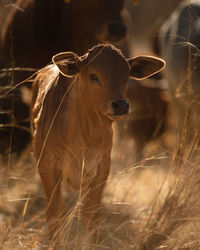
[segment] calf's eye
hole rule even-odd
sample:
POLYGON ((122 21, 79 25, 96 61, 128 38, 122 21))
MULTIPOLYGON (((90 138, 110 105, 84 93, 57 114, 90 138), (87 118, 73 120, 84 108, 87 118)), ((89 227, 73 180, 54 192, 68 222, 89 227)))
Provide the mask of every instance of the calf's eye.
POLYGON ((92 81, 98 83, 101 87, 101 83, 99 79, 96 74, 92 74, 94 73, 90 74, 90 78, 92 81))

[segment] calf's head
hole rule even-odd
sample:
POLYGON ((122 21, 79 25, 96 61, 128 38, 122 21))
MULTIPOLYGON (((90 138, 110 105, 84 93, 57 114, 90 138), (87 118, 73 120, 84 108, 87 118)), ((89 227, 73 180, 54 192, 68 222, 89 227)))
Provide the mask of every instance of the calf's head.
POLYGON ((126 92, 128 87, 128 81, 129 77, 139 80, 146 78, 156 73, 162 69, 165 64, 163 60, 154 57, 144 56, 137 57, 135 58, 125 59, 120 50, 111 45, 97 45, 90 50, 84 55, 80 57, 72 52, 65 52, 55 55, 52 59, 53 63, 57 66, 62 75, 68 78, 74 77, 77 80, 73 82, 78 90, 78 97, 82 102, 83 109, 85 106, 87 110, 95 110, 96 114, 106 117, 112 121, 119 120, 129 113, 129 102, 126 96, 126 92))

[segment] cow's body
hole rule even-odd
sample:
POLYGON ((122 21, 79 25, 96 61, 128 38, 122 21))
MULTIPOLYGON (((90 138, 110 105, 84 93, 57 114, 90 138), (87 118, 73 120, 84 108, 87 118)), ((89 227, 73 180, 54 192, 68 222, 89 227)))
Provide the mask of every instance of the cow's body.
POLYGON ((8 65, 23 66, 39 68, 49 63, 53 55, 62 51, 73 51, 79 54, 83 54, 91 47, 100 42, 110 41, 117 42, 125 37, 126 33, 126 28, 120 15, 123 7, 123 0, 112 1, 98 0, 94 1, 88 0, 84 1, 78 0, 72 0, 68 3, 63 0, 53 0, 49 1, 45 0, 18 0, 14 3, 16 7, 12 7, 5 21, 5 25, 1 31, 2 52, 3 62, 7 62, 8 65), (11 59, 15 60, 12 63, 11 59))
POLYGON ((134 54, 136 52, 140 54, 140 52, 145 53, 152 53, 152 40, 154 41, 156 35, 159 29, 162 24, 169 16, 172 12, 177 6, 181 0, 145 0, 139 1, 125 0, 125 7, 130 15, 132 20, 132 33, 130 37, 130 45, 134 54))
POLYGON ((173 106, 176 111, 179 138, 185 127, 188 135, 186 135, 186 142, 190 143, 193 137, 199 128, 199 118, 200 82, 200 58, 199 54, 200 44, 200 32, 199 34, 200 27, 199 23, 200 13, 200 1, 191 1, 187 2, 182 2, 177 9, 163 25, 160 32, 161 55, 166 60, 167 64, 165 74, 166 79, 168 80, 170 92, 171 92, 173 100, 173 106))
POLYGON ((80 191, 83 205, 82 210, 82 217, 85 227, 92 230, 99 220, 99 210, 101 197, 104 186, 109 173, 110 165, 110 155, 112 147, 112 122, 120 119, 128 113, 129 108, 129 104, 126 98, 126 93, 128 78, 131 76, 137 79, 142 79, 147 77, 162 69, 164 65, 163 61, 150 57, 140 57, 126 60, 119 50, 110 45, 98 45, 87 52, 82 58, 71 52, 58 54, 53 59, 54 65, 47 66, 39 72, 33 84, 33 90, 31 114, 33 141, 40 175, 43 182, 47 198, 47 221, 52 223, 49 224, 51 237, 55 232, 57 227, 60 223, 58 218, 63 211, 64 206, 61 194, 61 179, 67 182, 69 190, 74 189, 80 191))
POLYGON ((135 144, 135 153, 136 161, 141 161, 144 157, 145 149, 149 142, 158 140, 162 137, 164 133, 167 129, 167 125, 168 111, 170 100, 170 96, 166 87, 161 79, 151 79, 149 78, 144 80, 142 84, 136 81, 134 84, 129 84, 128 94, 127 94, 129 101, 130 99, 134 106, 134 112, 132 112, 127 120, 127 125, 125 126, 127 135, 133 137, 135 144))
MULTIPOLYGON (((148 84, 139 82, 136 84, 129 83, 128 98, 134 103, 136 113, 132 115, 125 121, 120 122, 118 129, 121 135, 123 134, 134 140, 134 151, 137 154, 136 161, 142 160, 144 158, 145 146, 150 142, 162 139, 163 144, 162 136, 165 136, 168 129, 169 109, 171 100, 169 91, 163 79, 154 78, 145 80, 148 84)), ((127 42, 129 46, 129 51, 131 52, 131 56, 135 56, 142 53, 157 55, 158 51, 157 42, 158 32, 161 25, 176 7, 181 0, 145 0, 139 1, 125 0, 125 6, 131 18, 131 29, 128 22, 129 38, 127 42)), ((169 149, 166 143, 164 147, 169 149)))

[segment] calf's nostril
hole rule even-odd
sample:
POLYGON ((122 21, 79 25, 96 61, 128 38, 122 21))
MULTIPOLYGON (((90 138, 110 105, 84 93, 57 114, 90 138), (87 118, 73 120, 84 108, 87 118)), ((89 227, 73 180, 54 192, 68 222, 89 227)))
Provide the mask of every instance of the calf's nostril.
POLYGON ((125 101, 125 107, 128 108, 129 108, 129 101, 125 101))
POLYGON ((114 102, 113 101, 112 106, 114 110, 118 108, 119 108, 120 105, 118 104, 120 103, 114 102))

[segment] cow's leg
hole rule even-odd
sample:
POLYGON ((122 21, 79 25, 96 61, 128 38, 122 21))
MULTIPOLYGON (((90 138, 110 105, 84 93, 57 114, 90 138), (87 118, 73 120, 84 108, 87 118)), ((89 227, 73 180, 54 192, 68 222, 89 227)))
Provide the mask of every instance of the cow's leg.
POLYGON ((82 187, 81 193, 82 203, 82 218, 84 226, 87 230, 87 231, 91 232, 95 235, 97 235, 96 233, 98 225, 100 221, 100 215, 101 199, 104 187, 106 183, 107 178, 109 174, 110 168, 110 156, 106 155, 98 166, 96 175, 87 186, 88 187, 82 187))
POLYGON ((61 166, 58 161, 46 157, 42 157, 39 164, 38 168, 39 172, 44 188, 44 189, 46 196, 46 217, 49 228, 49 233, 50 239, 52 239, 60 223, 59 223, 62 217, 64 210, 64 202, 62 196, 61 187, 62 175, 61 166))

